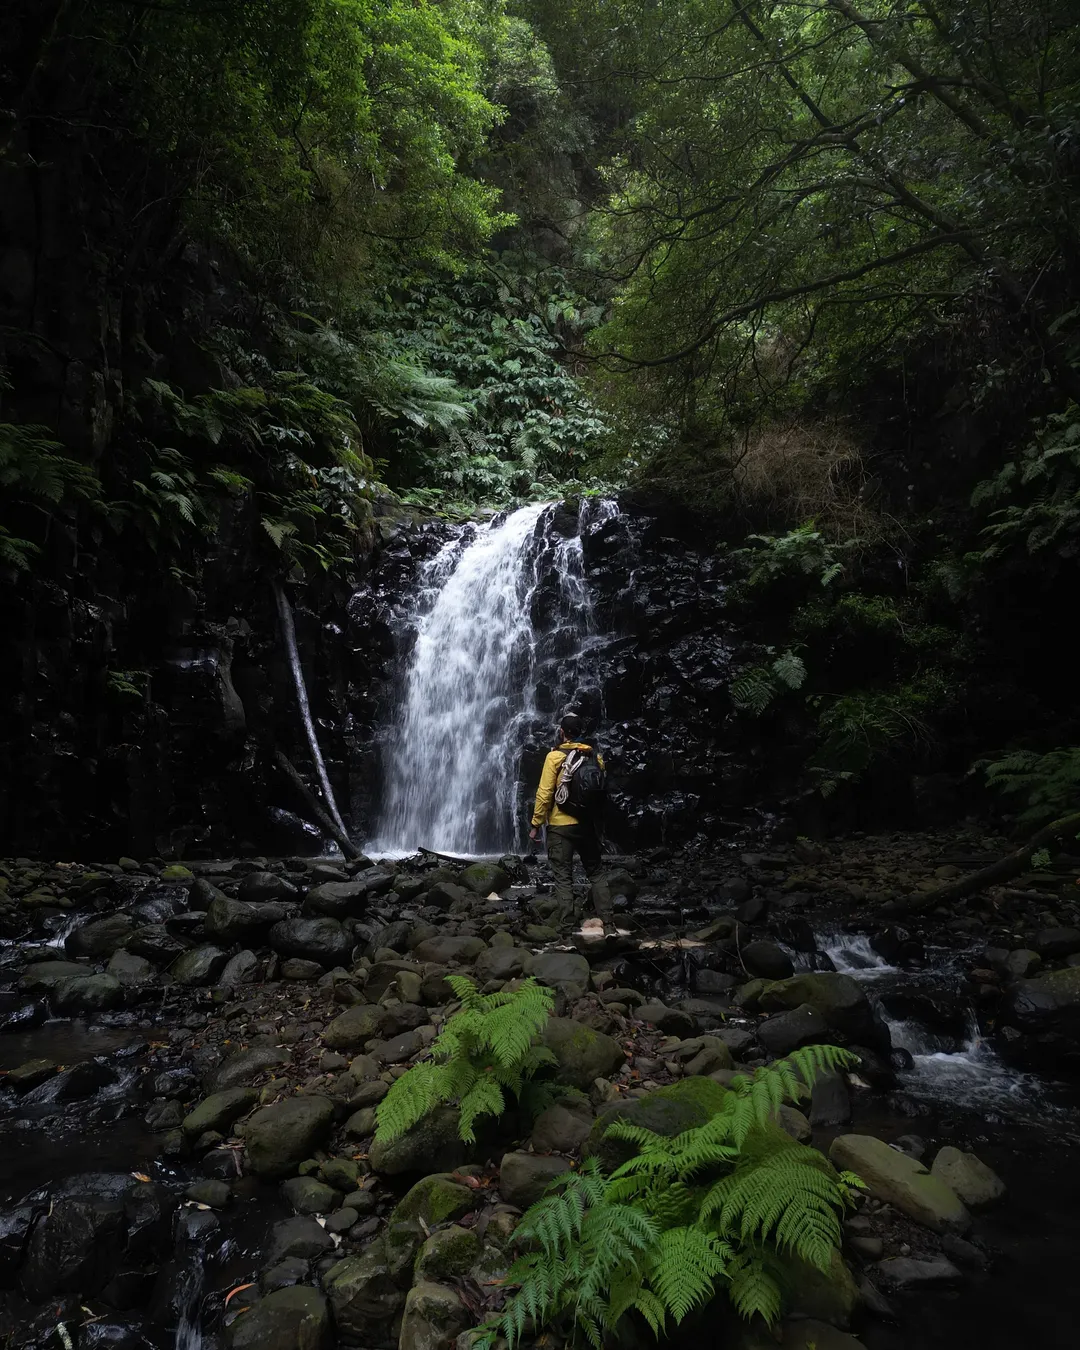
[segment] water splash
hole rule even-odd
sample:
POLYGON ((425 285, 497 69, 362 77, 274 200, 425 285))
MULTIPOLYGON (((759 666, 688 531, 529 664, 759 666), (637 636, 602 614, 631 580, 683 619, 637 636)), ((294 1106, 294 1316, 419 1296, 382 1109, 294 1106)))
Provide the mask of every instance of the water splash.
POLYGON ((385 795, 370 853, 409 853, 421 845, 443 853, 470 855, 505 852, 520 842, 519 773, 522 750, 530 733, 551 721, 559 704, 578 688, 595 623, 583 566, 582 529, 595 527, 615 512, 614 504, 583 502, 574 534, 552 527, 558 507, 534 503, 448 542, 423 570, 416 609, 417 634, 387 764, 385 795))
POLYGON ((870 938, 866 934, 822 933, 818 935, 818 949, 831 958, 835 971, 862 979, 871 979, 896 973, 896 968, 888 963, 871 946, 870 938))

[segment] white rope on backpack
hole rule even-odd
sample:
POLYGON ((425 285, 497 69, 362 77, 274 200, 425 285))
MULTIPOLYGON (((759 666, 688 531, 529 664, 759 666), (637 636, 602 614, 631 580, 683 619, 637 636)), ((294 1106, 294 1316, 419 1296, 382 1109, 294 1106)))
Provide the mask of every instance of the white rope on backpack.
POLYGON ((586 756, 582 752, 570 751, 566 756, 560 770, 554 797, 555 804, 560 807, 564 806, 569 797, 572 779, 577 770, 584 761, 586 756))

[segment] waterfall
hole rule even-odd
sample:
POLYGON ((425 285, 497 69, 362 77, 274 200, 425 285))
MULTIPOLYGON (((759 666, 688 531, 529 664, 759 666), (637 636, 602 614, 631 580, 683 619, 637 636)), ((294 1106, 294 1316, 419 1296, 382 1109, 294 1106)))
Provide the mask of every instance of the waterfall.
POLYGON ((581 688, 593 616, 583 568, 581 530, 613 515, 614 504, 583 502, 573 534, 552 527, 557 508, 549 504, 532 504, 450 540, 423 569, 414 616, 417 634, 387 755, 384 794, 375 837, 367 846, 372 852, 409 853, 422 846, 441 852, 470 855, 506 852, 521 840, 524 830, 518 807, 519 762, 528 735, 550 728, 563 704, 581 688))

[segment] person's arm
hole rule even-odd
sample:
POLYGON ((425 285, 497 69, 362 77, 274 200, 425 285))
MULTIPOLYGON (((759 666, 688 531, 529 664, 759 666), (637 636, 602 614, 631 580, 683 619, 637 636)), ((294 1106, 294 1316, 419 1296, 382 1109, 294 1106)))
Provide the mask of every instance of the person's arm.
POLYGON ((541 827, 547 823, 554 800, 559 768, 564 757, 555 752, 550 752, 546 757, 535 800, 531 824, 530 837, 535 839, 541 827))

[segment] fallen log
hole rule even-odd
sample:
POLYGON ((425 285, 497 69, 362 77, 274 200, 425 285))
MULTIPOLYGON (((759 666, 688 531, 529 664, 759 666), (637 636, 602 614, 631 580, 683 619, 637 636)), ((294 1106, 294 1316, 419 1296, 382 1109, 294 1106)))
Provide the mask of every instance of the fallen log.
POLYGON ((309 788, 296 768, 280 749, 273 751, 273 758, 278 767, 305 802, 317 822, 338 844, 346 858, 354 860, 362 856, 360 851, 349 839, 316 796, 309 788))
POLYGON ((1080 832, 1080 811, 1060 818, 1041 828, 1020 847, 988 866, 915 897, 909 897, 904 907, 911 912, 920 912, 939 904, 962 898, 990 886, 1004 882, 1024 871, 1030 863, 1033 855, 1041 849, 1066 837, 1073 838, 1080 832))

